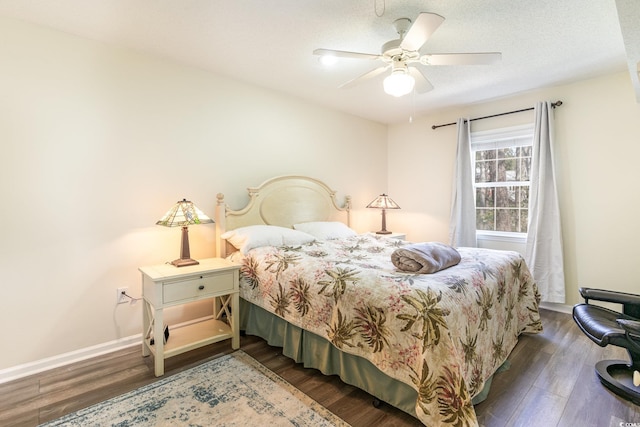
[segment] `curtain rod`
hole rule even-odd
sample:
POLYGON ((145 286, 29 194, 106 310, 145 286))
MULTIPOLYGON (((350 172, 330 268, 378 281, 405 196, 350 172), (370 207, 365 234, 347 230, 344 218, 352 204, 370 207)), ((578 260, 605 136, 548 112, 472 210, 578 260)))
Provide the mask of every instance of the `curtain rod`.
MULTIPOLYGON (((469 121, 481 120, 484 119, 507 115, 521 112, 534 110, 534 107, 527 108, 508 112, 506 112, 492 115, 481 117, 469 119, 469 121)), ((456 121, 451 123, 444 124, 438 125, 432 125, 432 129, 437 129, 437 128, 449 126, 458 124, 456 121)), ((562 101, 559 100, 551 104, 552 108, 555 108, 562 105, 562 101)))

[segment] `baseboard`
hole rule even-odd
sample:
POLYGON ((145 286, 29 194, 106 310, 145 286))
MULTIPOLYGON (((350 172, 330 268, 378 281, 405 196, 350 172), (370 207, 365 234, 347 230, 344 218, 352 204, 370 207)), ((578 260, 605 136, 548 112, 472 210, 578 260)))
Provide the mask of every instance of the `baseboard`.
MULTIPOLYGON (((142 339, 142 333, 131 336, 66 353, 0 370, 0 384, 42 372, 52 369, 95 357, 136 345, 141 345, 142 339)), ((177 328, 188 325, 201 320, 195 319, 171 326, 177 328)), ((205 316, 201 319, 209 319, 214 317, 213 316, 205 316)))
POLYGON ((140 334, 132 336, 93 346, 62 354, 1 370, 0 371, 0 384, 35 374, 55 368, 91 358, 136 345, 140 345, 142 338, 140 334))
POLYGON ((556 303, 544 302, 539 303, 540 308, 541 308, 553 311, 560 312, 568 314, 572 314, 572 311, 573 307, 569 305, 556 303))

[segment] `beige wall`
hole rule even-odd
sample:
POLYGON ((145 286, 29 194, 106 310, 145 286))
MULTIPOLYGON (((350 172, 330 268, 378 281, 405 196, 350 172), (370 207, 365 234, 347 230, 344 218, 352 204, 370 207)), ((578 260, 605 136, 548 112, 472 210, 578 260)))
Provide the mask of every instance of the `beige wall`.
MULTIPOLYGON (((562 100, 565 104, 555 110, 556 136, 556 159, 564 241, 567 305, 579 302, 578 287, 600 287, 640 293, 640 250, 637 242, 640 238, 640 191, 638 187, 638 159, 640 155, 640 106, 636 102, 628 73, 624 72, 599 78, 524 94, 510 98, 446 111, 416 120, 411 124, 400 124, 389 127, 389 193, 404 209, 389 215, 389 227, 397 231, 406 231, 411 241, 433 240, 448 242, 448 226, 456 134, 455 126, 432 130, 431 125, 454 122, 459 117, 477 117, 529 107, 542 100, 562 100)), ((502 117, 472 122, 472 131, 518 125, 533 121, 533 112, 525 112, 502 117)))
MULTIPOLYGON (((355 229, 366 232, 379 218, 364 206, 378 193, 386 190, 386 127, 198 70, 0 17, 0 187, 2 196, 0 254, 0 324, 2 328, 0 370, 141 333, 141 305, 115 305, 116 288, 126 286, 134 296, 140 294, 138 266, 165 262, 179 257, 180 231, 153 225, 176 201, 184 197, 192 200, 205 212, 213 216, 217 192, 223 192, 232 208, 240 208, 247 201, 246 188, 278 175, 302 174, 321 179, 338 191, 338 197, 353 196, 355 229)), ((214 256, 214 225, 190 227, 191 255, 196 258, 214 256)), ((189 316, 176 310, 173 318, 189 316)))

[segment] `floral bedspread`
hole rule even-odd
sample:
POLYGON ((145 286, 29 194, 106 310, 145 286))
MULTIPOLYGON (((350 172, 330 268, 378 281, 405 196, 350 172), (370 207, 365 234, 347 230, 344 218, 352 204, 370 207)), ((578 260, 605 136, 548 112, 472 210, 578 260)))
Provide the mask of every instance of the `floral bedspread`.
POLYGON ((345 239, 322 241, 295 247, 263 247, 250 250, 242 260, 240 290, 243 298, 276 314, 291 323, 326 338, 341 350, 368 359, 384 373, 417 389, 416 414, 425 425, 473 426, 478 424, 470 399, 482 390, 485 382, 505 360, 515 345, 519 334, 540 332, 542 327, 538 311, 539 293, 525 262, 519 253, 471 248, 458 248, 463 260, 458 265, 435 273, 419 275, 397 271, 391 262, 391 252, 408 242, 372 234, 364 234, 345 239))

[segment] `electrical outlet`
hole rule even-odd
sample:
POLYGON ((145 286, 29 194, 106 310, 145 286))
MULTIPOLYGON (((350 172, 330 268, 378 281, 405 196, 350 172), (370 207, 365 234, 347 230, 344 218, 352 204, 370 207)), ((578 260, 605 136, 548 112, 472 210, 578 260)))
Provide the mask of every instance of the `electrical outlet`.
POLYGON ((120 287, 122 288, 117 288, 117 292, 116 301, 117 304, 121 304, 129 302, 129 298, 125 295, 128 291, 128 287, 120 287))

